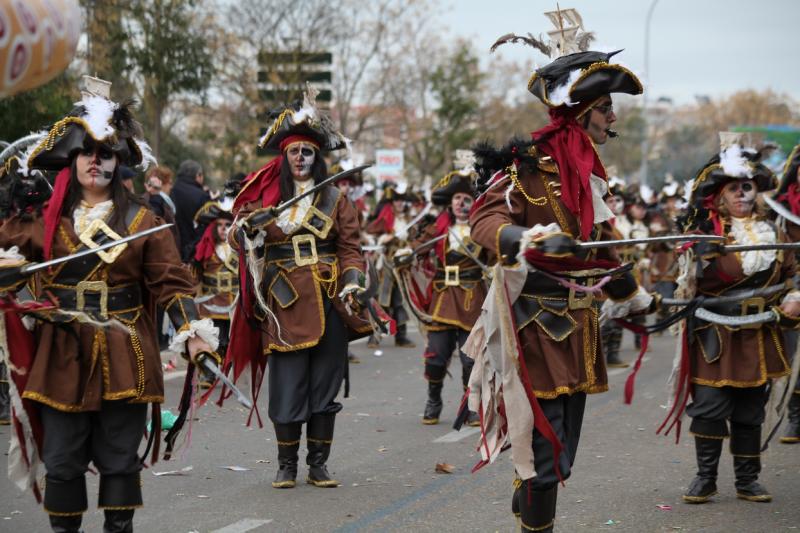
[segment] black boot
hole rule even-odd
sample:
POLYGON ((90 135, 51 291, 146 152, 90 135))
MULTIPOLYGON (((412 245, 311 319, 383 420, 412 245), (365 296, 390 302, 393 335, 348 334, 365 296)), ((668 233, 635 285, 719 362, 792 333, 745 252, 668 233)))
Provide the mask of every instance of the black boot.
POLYGON ((274 424, 276 438, 278 446, 278 460, 279 468, 275 479, 272 483, 273 488, 291 488, 295 487, 298 467, 298 452, 300 444, 301 430, 302 423, 292 423, 288 424, 274 424))
POLYGON ((761 468, 760 460, 761 434, 761 426, 755 426, 731 423, 731 453, 734 458, 734 471, 736 478, 735 484, 738 498, 750 501, 761 502, 770 502, 772 498, 768 491, 757 481, 761 468))
POLYGON ((698 467, 697 475, 690 484, 687 493, 682 496, 683 500, 688 503, 698 504, 707 502, 713 495, 717 494, 717 488, 716 483, 719 461, 721 454, 723 442, 723 437, 702 437, 695 435, 696 458, 698 467))
POLYGON ((445 367, 425 364, 425 376, 428 381, 428 397, 424 411, 422 423, 426 425, 433 425, 438 424, 443 405, 441 396, 446 369, 445 367))
POLYGON ((341 484, 332 478, 327 470, 326 464, 332 444, 335 418, 335 414, 326 414, 322 415, 312 415, 307 425, 307 446, 308 450, 307 461, 309 468, 307 482, 317 487, 331 488, 337 487, 341 484))
POLYGON ((533 531, 547 533, 553 532, 557 495, 557 485, 549 489, 541 490, 535 490, 531 487, 532 479, 522 481, 517 499, 520 513, 520 526, 523 533, 533 531))
POLYGON ((416 344, 408 338, 407 333, 407 327, 405 323, 397 325, 397 328, 395 336, 395 346, 405 348, 415 348, 416 344))
POLYGON ((49 520, 51 528, 54 533, 81 533, 82 514, 64 516, 49 514, 49 520))
POLYGON ((45 476, 45 491, 43 504, 45 511, 49 514, 50 524, 55 533, 79 533, 83 513, 86 512, 88 506, 85 477, 81 476, 70 480, 60 480, 45 476))
POLYGON ((117 510, 110 510, 108 509, 104 511, 105 519, 103 529, 103 533, 133 533, 133 523, 134 509, 117 510))
POLYGON ((9 386, 8 381, 9 377, 5 363, 0 363, 0 425, 6 425, 10 424, 11 414, 10 403, 9 386))
POLYGON ((790 399, 787 407, 788 417, 788 421, 784 435, 780 439, 780 443, 792 444, 800 442, 800 392, 795 390, 790 399))
POLYGON ((520 517, 520 504, 519 499, 521 491, 522 481, 516 474, 512 484, 514 488, 512 496, 512 502, 511 506, 512 512, 517 519, 521 518, 520 517))

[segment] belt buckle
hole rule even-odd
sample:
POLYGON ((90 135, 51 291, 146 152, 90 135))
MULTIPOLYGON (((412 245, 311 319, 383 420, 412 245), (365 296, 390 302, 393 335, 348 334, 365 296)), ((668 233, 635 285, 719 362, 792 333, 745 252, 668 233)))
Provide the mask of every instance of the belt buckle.
POLYGON ((87 291, 100 292, 100 309, 99 316, 105 320, 108 316, 108 287, 105 281, 85 281, 85 280, 78 283, 75 288, 76 292, 76 311, 84 311, 85 307, 85 292, 87 291))
POLYGON ((222 271, 218 271, 216 275, 216 287, 218 292, 233 292, 233 276, 231 272, 222 271))
MULTIPOLYGON (((79 236, 80 241, 91 249, 95 249, 100 246, 92 239, 97 232, 102 232, 113 240, 120 240, 122 237, 114 231, 101 219, 95 219, 89 225, 79 236)), ((123 243, 106 250, 97 252, 97 254, 105 263, 112 264, 118 257, 127 247, 127 243, 123 243)))
MULTIPOLYGON (((750 297, 742 300, 741 307, 741 315, 746 317, 749 313, 749 311, 753 310, 757 313, 763 312, 766 304, 765 298, 761 297, 750 297)), ((749 324, 741 326, 742 329, 759 329, 762 325, 762 323, 756 323, 754 324, 749 324)))
POLYGON ((310 234, 302 234, 296 235, 292 238, 292 244, 294 251, 294 258, 296 266, 306 266, 318 263, 318 256, 316 246, 316 242, 314 236, 310 234), (307 243, 312 251, 309 256, 304 256, 301 254, 300 245, 307 243))
POLYGON ((460 286, 460 270, 458 265, 452 265, 450 266, 445 266, 445 286, 460 286))
MULTIPOLYGON (((573 288, 570 288, 568 295, 568 308, 571 310, 587 309, 591 307, 594 300, 594 294, 590 292, 583 292, 577 291, 573 288), (581 293, 584 296, 576 296, 581 293)), ((589 278, 585 281, 589 285, 593 285, 594 281, 593 278, 589 278)))
POLYGON ((315 206, 311 205, 301 223, 301 226, 305 228, 322 240, 326 239, 330 230, 333 225, 333 220, 315 206), (323 223, 322 229, 317 229, 311 222, 314 217, 319 218, 323 223))

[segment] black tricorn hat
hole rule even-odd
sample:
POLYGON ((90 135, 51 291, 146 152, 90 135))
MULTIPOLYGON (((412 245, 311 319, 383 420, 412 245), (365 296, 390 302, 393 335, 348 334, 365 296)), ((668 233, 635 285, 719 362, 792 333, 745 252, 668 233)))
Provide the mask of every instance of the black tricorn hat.
POLYGON ((120 163, 131 167, 138 166, 146 167, 149 163, 154 161, 150 147, 142 138, 142 127, 135 119, 131 110, 136 103, 132 100, 117 104, 102 96, 87 93, 66 116, 54 124, 41 142, 33 148, 28 157, 28 168, 45 170, 58 171, 69 165, 77 153, 86 146, 97 145, 105 145, 117 155, 120 163))
POLYGON ((744 140, 745 135, 738 133, 720 132, 721 150, 719 154, 715 154, 699 171, 692 184, 691 204, 700 205, 705 198, 718 192, 721 187, 732 180, 753 180, 759 193, 776 188, 777 181, 773 172, 760 161, 768 150, 774 149, 774 145, 767 145, 758 150, 747 146, 744 140))
POLYGON ((234 217, 230 209, 226 209, 219 201, 209 201, 204 204, 197 212, 194 217, 194 221, 199 225, 206 225, 218 219, 233 221, 234 217))
POLYGON ((431 200, 434 205, 448 205, 455 194, 460 192, 474 195, 475 189, 474 183, 476 174, 473 172, 461 170, 457 170, 449 173, 442 178, 433 188, 431 194, 431 200))
POLYGON ((591 102, 606 94, 621 93, 635 95, 643 93, 642 84, 633 72, 623 66, 609 62, 610 58, 622 50, 608 53, 591 51, 575 53, 560 57, 549 64, 536 70, 531 77, 527 89, 549 107, 557 107, 568 103, 591 102))
POLYGON ((303 102, 297 101, 290 105, 274 109, 268 113, 270 126, 260 140, 258 146, 273 152, 280 152, 282 142, 293 136, 302 136, 310 139, 324 152, 342 149, 347 146, 347 140, 335 127, 331 119, 316 106, 316 90, 309 88, 305 93, 303 102))
POLYGON ((798 169, 800 166, 800 144, 794 147, 788 157, 784 165, 777 194, 782 194, 786 192, 791 184, 797 182, 798 169))
POLYGON ((576 9, 559 9, 545 14, 555 26, 554 30, 548 32, 550 39, 549 44, 531 34, 524 36, 508 34, 499 38, 490 49, 494 51, 498 46, 511 42, 522 42, 539 50, 553 60, 545 66, 535 70, 528 83, 528 90, 548 106, 552 108, 580 103, 587 107, 601 96, 612 93, 641 94, 643 90, 642 84, 634 73, 620 65, 610 63, 610 58, 621 51, 608 52, 588 51, 589 46, 594 37, 594 33, 584 31, 582 20, 576 9))

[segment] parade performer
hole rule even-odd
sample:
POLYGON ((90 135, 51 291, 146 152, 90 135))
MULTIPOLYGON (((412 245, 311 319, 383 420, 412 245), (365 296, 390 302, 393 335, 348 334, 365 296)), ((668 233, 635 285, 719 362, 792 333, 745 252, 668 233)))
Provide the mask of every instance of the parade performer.
POLYGON ((696 266, 688 264, 676 294, 686 295, 686 287, 696 287, 696 293, 705 298, 685 326, 681 341, 682 355, 676 363, 674 386, 676 393, 667 422, 678 423, 689 389, 692 399, 685 411, 692 419, 689 430, 694 437, 698 471, 683 499, 690 503, 706 503, 716 492, 717 469, 725 438, 730 438, 737 498, 761 502, 771 501, 771 494, 757 481, 761 470, 762 428, 765 419, 766 389, 769 380, 788 375, 789 369, 780 326, 797 327, 800 310, 800 292, 790 290, 795 270, 795 255, 782 250, 769 249, 769 245, 787 241, 785 235, 770 222, 757 201, 757 193, 775 188, 774 174, 760 162, 762 152, 749 148, 742 134, 723 132, 720 136, 722 149, 698 173, 692 185, 691 206, 682 228, 684 232, 725 236, 724 245, 695 245, 697 260, 702 261, 702 272, 694 279, 689 274, 696 271, 696 266), (728 253, 725 245, 767 245, 767 249, 728 253))
MULTIPOLYGON (((207 227, 195 249, 193 266, 196 280, 200 287, 199 295, 196 299, 200 316, 212 319, 214 324, 219 330, 219 346, 217 351, 223 358, 227 351, 231 318, 234 303, 239 291, 239 263, 238 256, 227 241, 227 236, 232 224, 233 216, 230 210, 233 205, 233 198, 223 198, 223 202, 209 202, 200 209, 195 217, 196 224, 207 227)), ((201 385, 208 387, 213 383, 213 377, 204 373, 201 385)))
MULTIPOLYGON (((447 370, 454 350, 458 349, 462 370, 462 384, 465 391, 474 362, 461 350, 480 313, 480 309, 486 294, 484 276, 486 253, 471 239, 468 216, 474 197, 474 169, 449 172, 432 190, 432 203, 445 207, 434 223, 427 226, 416 239, 412 240, 407 248, 399 249, 395 254, 395 261, 406 265, 418 255, 414 250, 424 246, 425 256, 432 256, 431 270, 435 272, 428 285, 425 297, 427 304, 423 310, 430 320, 425 325, 427 344, 424 354, 424 376, 428 383, 428 397, 421 423, 428 425, 437 424, 443 407, 442 391, 447 370), (425 245, 440 236, 447 236, 431 246, 425 245)), ((467 422, 470 426, 479 424, 476 412, 469 412, 467 422)))
MULTIPOLYGON (((145 430, 148 403, 154 404, 154 414, 164 399, 164 383, 153 314, 155 304, 164 306, 178 332, 171 349, 181 352, 185 343, 192 358, 217 347, 217 333, 210 320, 199 320, 193 300, 194 286, 182 265, 172 236, 165 230, 41 271, 27 284, 38 310, 28 314, 36 320, 31 333, 22 327, 16 314, 7 309, 4 351, 10 355, 15 445, 8 459, 19 486, 35 487, 35 456, 39 453, 46 467, 44 506, 54 532, 77 532, 88 506, 85 474, 91 461, 100 475, 98 505, 105 513, 104 532, 132 532, 133 513, 143 504, 138 449, 145 430), (38 446, 31 447, 26 435, 31 430, 38 446), (18 468, 25 463, 29 468, 27 474, 18 468)), ((43 210, 19 213, 4 223, 0 232, 4 271, 28 262, 55 259, 161 225, 161 221, 124 189, 119 174, 121 164, 146 166, 152 155, 131 112, 131 103, 117 104, 109 100, 107 90, 89 81, 82 97, 72 112, 53 126, 42 141, 23 156, 21 168, 57 171, 53 193, 43 210)), ((6 276, 2 289, 13 292, 21 288, 26 280, 6 276)), ((159 418, 153 417, 153 436, 160 434, 159 418)))
MULTIPOLYGON (((783 215, 779 215, 776 222, 787 235, 791 242, 800 242, 800 145, 793 148, 784 166, 780 185, 776 194, 776 198, 783 208, 783 215)), ((800 379, 794 375, 796 386, 787 405, 787 424, 784 434, 779 441, 786 444, 800 443, 800 379)), ((786 342, 786 353, 791 357, 796 355, 798 340, 798 332, 793 330, 786 330, 784 334, 786 342)))
MULTIPOLYGON (((408 338, 407 330, 408 314, 403 305, 403 301, 392 268, 395 251, 406 246, 411 226, 408 214, 408 202, 411 198, 404 194, 399 193, 393 184, 389 184, 384 188, 383 196, 375 208, 375 216, 366 224, 365 231, 376 238, 378 244, 383 246, 381 257, 377 264, 378 272, 380 277, 378 301, 396 323, 395 346, 405 348, 413 348, 417 345, 408 338)), ((367 347, 376 348, 379 343, 372 337, 367 347)))
MULTIPOLYGON (((672 298, 677 285, 677 278, 679 269, 677 252, 675 243, 655 243, 647 247, 646 254, 647 272, 647 279, 650 287, 663 298, 672 298)), ((669 181, 672 176, 668 176, 668 181, 659 195, 659 209, 650 211, 648 215, 648 232, 650 236, 672 235, 678 232, 675 221, 682 215, 683 189, 676 181, 669 181)), ((668 309, 661 309, 659 317, 663 319, 668 316, 668 309)))
MULTIPOLYGON (((532 142, 515 142, 494 157, 507 165, 492 178, 471 212, 472 238, 507 265, 520 261, 516 269, 496 267, 483 312, 467 343, 467 353, 476 359, 470 382, 470 408, 480 412, 482 432, 480 449, 484 464, 493 460, 508 443, 520 482, 511 505, 519 514, 522 531, 553 531, 558 481, 568 477, 576 455, 587 394, 608 390, 606 367, 599 340, 598 309, 593 297, 601 290, 609 297, 603 305, 603 314, 615 318, 650 309, 655 300, 638 285, 628 269, 619 270, 608 249, 596 248, 586 251, 575 243, 613 237, 609 220, 613 217, 603 200, 607 192, 606 173, 594 146, 617 134, 610 129, 616 119, 611 93, 641 94, 643 87, 635 75, 623 66, 609 62, 614 54, 587 50, 592 35, 583 31, 581 19, 574 9, 546 13, 555 26, 549 45, 530 37, 504 36, 496 44, 520 39, 551 55, 551 63, 534 71, 527 88, 549 107, 550 125, 532 133, 532 142)), ((480 161, 488 158, 484 154, 476 153, 480 161)))
MULTIPOLYGON (((632 225, 626 213, 628 195, 625 194, 625 182, 614 175, 612 168, 607 171, 612 176, 608 181, 608 195, 605 199, 606 204, 615 217, 609 220, 614 232, 614 237, 620 239, 629 239, 631 235, 632 225)), ((623 337, 623 328, 616 321, 610 320, 602 324, 600 331, 603 352, 606 358, 606 366, 612 368, 625 368, 630 365, 621 359, 619 354, 623 337)), ((620 254, 622 260, 624 254, 620 254)))
POLYGON ((302 425, 306 424, 308 483, 321 487, 339 486, 326 469, 333 440, 335 416, 343 407, 336 399, 347 371, 347 343, 352 330, 364 333, 372 328, 357 311, 357 295, 362 289, 365 263, 360 251, 358 218, 354 207, 334 184, 315 191, 314 187, 328 176, 322 153, 346 147, 346 139, 334 129, 329 118, 317 110, 313 93, 307 93, 303 103, 270 114, 273 119, 259 145, 280 154, 265 166, 247 177, 234 205, 236 245, 240 253, 240 298, 234 314, 228 360, 233 361, 235 378, 249 365, 255 371, 251 379, 256 397, 266 362, 269 361, 269 418, 273 422, 278 446, 278 469, 273 488, 295 487, 302 425), (294 198, 294 204, 275 207, 294 198), (297 198, 310 190, 313 194, 297 198))

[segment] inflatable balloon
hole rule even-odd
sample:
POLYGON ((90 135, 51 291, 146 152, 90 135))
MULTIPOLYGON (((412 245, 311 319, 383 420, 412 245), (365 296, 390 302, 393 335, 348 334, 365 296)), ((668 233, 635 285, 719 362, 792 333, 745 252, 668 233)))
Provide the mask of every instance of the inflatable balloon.
POLYGON ((22 91, 40 86, 53 78, 66 68, 74 56, 81 30, 81 12, 77 0, 0 0, 0 97, 7 97, 22 91))

